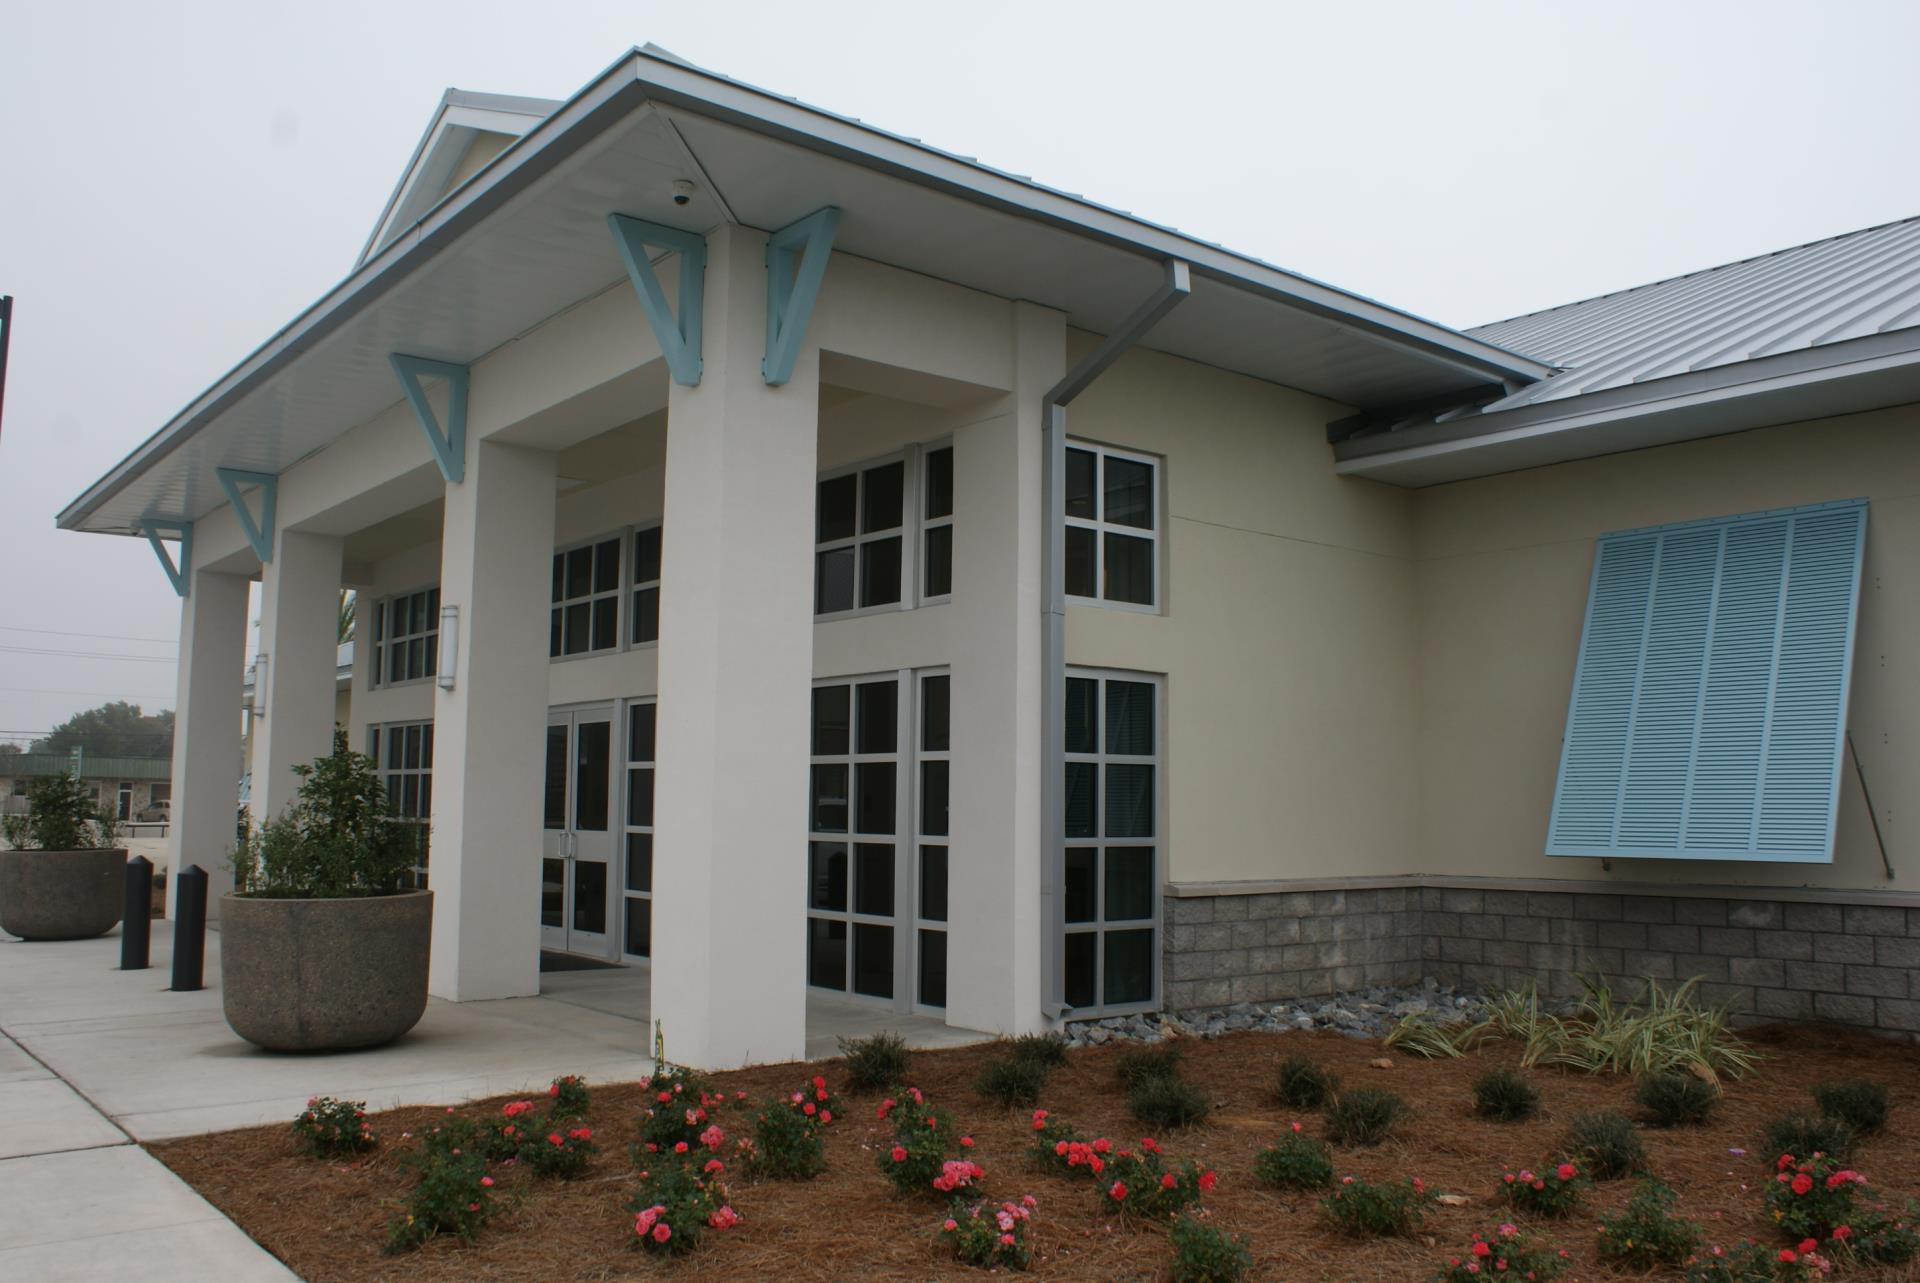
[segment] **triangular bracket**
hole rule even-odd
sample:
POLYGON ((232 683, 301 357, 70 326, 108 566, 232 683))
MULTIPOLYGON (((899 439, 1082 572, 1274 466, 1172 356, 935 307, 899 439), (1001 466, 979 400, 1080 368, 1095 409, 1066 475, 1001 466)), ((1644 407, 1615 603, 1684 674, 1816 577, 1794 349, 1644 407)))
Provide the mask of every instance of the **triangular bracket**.
POLYGON ((464 469, 470 372, 468 366, 416 356, 394 353, 389 359, 446 481, 457 485, 464 479, 464 469), (421 380, 430 377, 443 379, 448 385, 448 407, 444 426, 437 418, 421 380))
POLYGON ((277 475, 220 467, 214 470, 216 479, 233 508, 244 535, 263 564, 272 562, 276 517, 277 475), (252 485, 258 488, 260 497, 260 513, 257 521, 241 496, 241 486, 252 485))
POLYGON ((827 267, 840 216, 840 210, 829 205, 770 235, 766 249, 768 284, 763 378, 766 384, 779 387, 790 380, 827 267))
POLYGON ((608 213, 607 218, 618 251, 674 381, 686 387, 698 386, 702 376, 702 327, 704 284, 708 248, 704 236, 618 213, 608 213), (648 252, 649 246, 672 251, 679 257, 679 317, 675 318, 648 252))
POLYGON ((154 519, 142 519, 140 528, 161 564, 177 596, 185 598, 189 591, 188 575, 191 565, 192 526, 191 522, 154 519), (179 548, 177 562, 161 542, 164 537, 177 540, 179 548))

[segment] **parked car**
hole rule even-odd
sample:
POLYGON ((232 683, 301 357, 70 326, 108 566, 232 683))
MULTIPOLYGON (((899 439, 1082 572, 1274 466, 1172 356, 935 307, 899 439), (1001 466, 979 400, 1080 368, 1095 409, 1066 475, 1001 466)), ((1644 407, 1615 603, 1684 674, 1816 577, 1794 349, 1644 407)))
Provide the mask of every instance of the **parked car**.
POLYGON ((138 823, 168 823, 170 819, 170 800, 162 800, 153 802, 138 812, 135 818, 138 823))

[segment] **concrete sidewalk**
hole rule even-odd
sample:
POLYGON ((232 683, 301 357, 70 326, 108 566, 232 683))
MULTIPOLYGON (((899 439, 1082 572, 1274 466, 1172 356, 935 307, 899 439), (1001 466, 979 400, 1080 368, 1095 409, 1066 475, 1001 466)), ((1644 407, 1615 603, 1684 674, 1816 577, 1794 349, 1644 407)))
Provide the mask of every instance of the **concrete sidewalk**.
POLYGON ((288 1283, 297 1277, 143 1149, 80 1094, 10 1038, 0 1034, 0 1209, 0 1279, 37 1283, 92 1283, 104 1279, 138 1279, 145 1283, 197 1283, 214 1277, 225 1283, 288 1283))

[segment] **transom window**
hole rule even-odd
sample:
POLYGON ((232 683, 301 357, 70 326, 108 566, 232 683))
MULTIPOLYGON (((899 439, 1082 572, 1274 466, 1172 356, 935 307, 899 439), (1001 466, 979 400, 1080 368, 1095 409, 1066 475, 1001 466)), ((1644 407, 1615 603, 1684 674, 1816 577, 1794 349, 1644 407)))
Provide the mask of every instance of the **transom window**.
POLYGON ((825 478, 817 484, 815 614, 831 614, 897 604, 901 601, 901 574, 903 562, 906 467, 904 460, 895 460, 825 478))
POLYGON ((1065 817, 1063 986, 1065 1004, 1082 1012, 1151 1005, 1157 992, 1157 936, 1159 921, 1159 683, 1148 676, 1075 670, 1068 674, 1065 696, 1065 817))
POLYGON ((394 820, 406 827, 415 850, 409 885, 423 890, 428 884, 429 840, 432 799, 433 722, 432 721, 378 724, 369 727, 369 754, 373 759, 394 820))
POLYGON ((631 702, 627 711, 625 843, 623 896, 624 950, 628 955, 645 958, 651 955, 651 897, 653 862, 654 786, 657 703, 651 700, 631 702))
POLYGON ((900 837, 901 714, 898 676, 818 684, 813 690, 808 870, 808 982, 813 986, 890 999, 894 997, 897 856, 900 837))
POLYGON ((950 678, 946 673, 924 674, 919 679, 918 859, 916 1001, 922 1007, 939 1009, 946 1006, 947 970, 948 871, 950 732, 950 678))
POLYGON ((621 551, 624 538, 617 536, 557 552, 552 563, 550 634, 550 657, 574 656, 619 648, 618 616, 621 591, 621 551))
POLYGON ((1158 605, 1158 462, 1153 457, 1076 443, 1065 451, 1065 590, 1068 597, 1149 609, 1158 605))
POLYGON ((655 525, 636 530, 633 537, 633 585, 631 619, 632 642, 637 645, 658 642, 659 632, 660 582, 662 538, 662 526, 655 525))
POLYGON ((954 457, 952 446, 927 450, 924 455, 921 513, 921 576, 920 598, 923 603, 949 598, 952 590, 954 457))
POLYGON ((436 587, 398 595, 375 604, 373 621, 374 649, 373 682, 377 685, 393 685, 431 679, 436 675, 440 605, 440 590, 436 587))

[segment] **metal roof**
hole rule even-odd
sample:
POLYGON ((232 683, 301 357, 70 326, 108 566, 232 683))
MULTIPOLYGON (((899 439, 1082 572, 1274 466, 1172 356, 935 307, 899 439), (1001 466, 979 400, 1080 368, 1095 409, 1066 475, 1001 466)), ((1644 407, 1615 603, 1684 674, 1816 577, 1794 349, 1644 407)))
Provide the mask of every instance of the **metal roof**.
POLYGON ((1350 422, 1337 448, 1342 471, 1410 484, 1425 484, 1698 436, 1903 403, 1920 389, 1920 218, 1908 218, 1464 331, 1564 368, 1547 379, 1497 395, 1350 422))
POLYGON ((1543 378, 1551 367, 1484 341, 1103 206, 693 67, 663 51, 634 49, 370 256, 353 274, 227 373, 59 514, 61 527, 134 534, 143 518, 194 520, 225 502, 212 474, 217 466, 278 473, 400 401, 385 354, 398 350, 467 364, 625 277, 602 219, 611 209, 697 231, 727 221, 771 230, 831 203, 844 209, 835 249, 1006 298, 1025 298, 1064 311, 1070 325, 1105 334, 1156 284, 1169 257, 1191 264, 1194 295, 1150 335, 1148 346, 1365 408, 1543 378), (667 185, 691 166, 709 178, 688 209, 670 204, 667 185))
MULTIPOLYGON (((82 778, 113 780, 168 780, 171 776, 171 757, 111 756, 82 753, 82 778)), ((72 768, 72 757, 67 753, 29 753, 0 755, 0 777, 19 778, 64 775, 72 768)))

